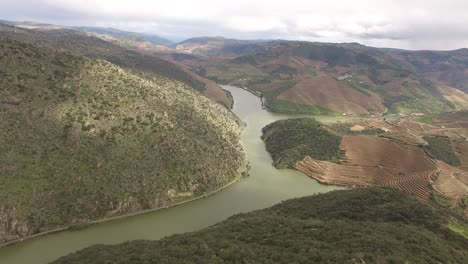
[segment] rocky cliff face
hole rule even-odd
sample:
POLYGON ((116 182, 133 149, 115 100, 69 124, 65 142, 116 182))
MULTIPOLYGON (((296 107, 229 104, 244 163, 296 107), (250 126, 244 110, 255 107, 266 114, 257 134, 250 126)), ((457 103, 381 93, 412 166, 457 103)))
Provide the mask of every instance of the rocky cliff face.
POLYGON ((83 223, 94 220, 169 205, 214 191, 246 172, 246 158, 240 139, 242 124, 230 111, 177 81, 152 75, 136 75, 105 61, 93 60, 16 41, 2 40, 0 46, 0 98, 7 98, 0 101, 0 154, 0 243, 57 228, 83 223))

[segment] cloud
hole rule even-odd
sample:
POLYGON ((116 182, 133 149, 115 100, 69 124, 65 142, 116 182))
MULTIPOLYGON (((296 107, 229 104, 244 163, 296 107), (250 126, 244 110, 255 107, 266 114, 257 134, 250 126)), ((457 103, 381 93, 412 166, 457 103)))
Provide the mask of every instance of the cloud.
POLYGON ((244 0, 230 1, 208 0, 180 0, 164 1, 134 0, 130 1, 118 0, 0 0, 0 19, 21 20, 28 20, 68 25, 109 26, 127 30, 149 32, 177 39, 206 35, 221 35, 234 38, 244 38, 295 39, 330 42, 359 42, 369 45, 416 49, 454 49, 468 46, 468 17, 465 13, 468 8, 468 0, 378 0, 358 0, 348 1, 330 0, 324 1, 302 0, 244 0))

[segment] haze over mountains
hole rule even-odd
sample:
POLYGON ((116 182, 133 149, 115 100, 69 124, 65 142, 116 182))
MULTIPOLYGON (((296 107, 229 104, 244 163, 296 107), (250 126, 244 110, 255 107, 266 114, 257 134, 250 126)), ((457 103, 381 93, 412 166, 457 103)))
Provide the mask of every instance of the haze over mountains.
MULTIPOLYGON (((108 29, 78 28, 87 34, 115 43, 123 47, 176 63, 196 81, 203 82, 209 96, 228 105, 229 101, 223 94, 210 80, 220 83, 243 86, 264 96, 267 108, 274 112, 293 113, 379 115, 385 113, 418 113, 435 114, 468 108, 468 48, 451 51, 411 51, 375 48, 354 43, 344 44, 323 43, 277 40, 238 40, 219 37, 199 37, 172 44, 166 41, 155 43, 145 39, 145 35, 108 29)), ((16 23, 17 26, 31 28, 32 24, 16 23)), ((66 28, 54 29, 56 33, 63 31, 68 32, 66 28)), ((36 25, 40 29, 52 28, 42 25, 36 25)))
MULTIPOLYGON (((97 27, 67 27, 42 23, 0 21, 0 144, 0 237, 0 244, 52 231, 84 226, 101 220, 168 207, 213 194, 247 175, 250 161, 243 145, 252 143, 240 136, 245 123, 233 113, 233 97, 220 83, 243 87, 258 104, 257 110, 285 114, 326 115, 340 120, 352 116, 351 121, 325 125, 309 118, 281 120, 264 127, 263 138, 277 168, 293 168, 323 183, 363 188, 290 201, 265 210, 239 215, 197 233, 174 236, 157 242, 137 241, 114 246, 95 246, 61 259, 55 263, 130 263, 179 262, 183 259, 196 263, 287 262, 308 263, 312 261, 337 262, 462 262, 466 260, 466 216, 468 212, 468 144, 468 48, 449 51, 415 51, 372 47, 354 43, 328 43, 273 39, 240 40, 222 37, 198 37, 176 42, 154 35, 97 27), (382 186, 400 190, 421 199, 417 202, 399 191, 372 187, 382 186)), ((268 155, 261 162, 271 162, 268 155)))

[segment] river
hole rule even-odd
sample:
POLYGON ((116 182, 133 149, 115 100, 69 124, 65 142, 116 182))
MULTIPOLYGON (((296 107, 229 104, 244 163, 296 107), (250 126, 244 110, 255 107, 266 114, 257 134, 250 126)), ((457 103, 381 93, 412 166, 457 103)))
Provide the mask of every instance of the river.
MULTIPOLYGON (((36 238, 0 249, 0 263, 11 264, 36 264, 47 263, 71 252, 96 244, 115 244, 130 240, 143 239, 156 240, 169 235, 193 231, 207 227, 240 212, 246 212, 267 207, 286 199, 314 194, 320 192, 327 192, 340 187, 323 185, 297 171, 288 169, 278 170, 271 165, 272 161, 260 138, 262 127, 277 120, 287 118, 292 116, 275 114, 262 110, 260 99, 245 90, 231 86, 222 86, 231 92, 234 100, 234 113, 240 117, 247 125, 242 136, 243 143, 251 166, 249 177, 240 181, 212 196, 182 205, 150 213, 112 221, 96 225, 77 231, 67 231, 36 238)), ((334 117, 316 116, 319 121, 336 121, 343 117, 334 117)))

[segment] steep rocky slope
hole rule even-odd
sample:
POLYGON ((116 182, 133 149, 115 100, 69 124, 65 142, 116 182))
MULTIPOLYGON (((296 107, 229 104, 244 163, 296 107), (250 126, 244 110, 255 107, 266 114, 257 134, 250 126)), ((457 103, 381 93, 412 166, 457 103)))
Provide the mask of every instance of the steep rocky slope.
POLYGON ((240 140, 241 123, 230 111, 177 81, 153 75, 134 74, 106 61, 91 59, 11 40, 0 40, 0 142, 0 231, 0 243, 60 227, 84 223, 93 220, 164 206, 207 194, 224 186, 246 172, 246 159, 240 140))
MULTIPOLYGON (((466 263, 468 259, 468 239, 450 230, 447 225, 453 226, 452 216, 449 212, 423 204, 395 190, 376 188, 368 188, 333 192, 286 201, 270 208, 234 216, 209 228, 193 233, 172 236, 158 241, 132 241, 117 245, 96 245, 61 258, 53 263, 178 263, 361 263, 466 263)), ((466 227, 466 223, 461 222, 455 226, 466 227)))

